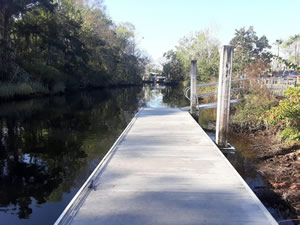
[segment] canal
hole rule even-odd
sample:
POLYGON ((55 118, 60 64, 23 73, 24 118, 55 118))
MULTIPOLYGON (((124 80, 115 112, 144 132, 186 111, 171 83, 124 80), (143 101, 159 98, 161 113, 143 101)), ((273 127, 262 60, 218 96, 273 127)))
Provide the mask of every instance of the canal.
MULTIPOLYGON (((182 86, 169 87, 147 85, 149 86, 115 89, 97 90, 47 98, 40 98, 0 104, 0 225, 48 225, 53 224, 63 210, 130 121, 139 108, 144 106, 153 107, 183 107, 189 105, 188 101, 184 98, 182 86)), ((246 139, 231 135, 230 142, 237 147, 237 151, 223 152, 277 220, 283 220, 292 217, 289 207, 274 194, 263 177, 255 171, 254 163, 246 139)), ((215 109, 201 111, 199 122, 214 139, 213 133, 215 116, 215 109)), ((279 224, 291 225, 295 223, 289 222, 279 224)))

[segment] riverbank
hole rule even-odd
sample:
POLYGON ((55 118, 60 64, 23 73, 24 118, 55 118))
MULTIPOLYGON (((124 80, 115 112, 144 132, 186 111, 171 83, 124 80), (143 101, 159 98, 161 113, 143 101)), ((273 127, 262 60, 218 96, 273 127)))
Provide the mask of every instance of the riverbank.
POLYGON ((284 144, 280 142, 271 134, 266 131, 260 131, 253 134, 243 134, 247 135, 250 142, 251 150, 251 155, 254 159, 256 170, 260 172, 272 186, 275 193, 279 194, 286 203, 293 208, 300 222, 300 151, 300 142, 293 145, 284 144))
POLYGON ((6 102, 18 100, 23 100, 27 99, 43 97, 61 95, 78 92, 90 90, 99 90, 104 89, 123 88, 137 86, 141 86, 143 83, 129 84, 115 84, 99 86, 93 86, 81 87, 70 89, 65 88, 64 84, 59 85, 55 88, 50 91, 49 89, 38 82, 20 83, 0 83, 0 102, 6 102))

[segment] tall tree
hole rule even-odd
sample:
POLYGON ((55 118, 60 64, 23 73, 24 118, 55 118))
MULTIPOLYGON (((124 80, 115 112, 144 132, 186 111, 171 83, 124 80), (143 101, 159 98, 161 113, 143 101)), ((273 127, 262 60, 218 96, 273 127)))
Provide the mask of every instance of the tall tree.
POLYGON ((14 65, 12 65, 15 59, 15 51, 12 41, 12 37, 13 29, 15 24, 18 19, 22 18, 22 15, 29 11, 30 11, 37 7, 42 7, 49 10, 53 9, 54 5, 52 0, 0 0, 0 15, 2 23, 0 27, 0 44, 1 50, 0 54, 1 56, 0 79, 3 80, 9 79, 9 77, 14 68, 13 69, 14 65))
POLYGON ((283 43, 283 40, 281 39, 277 39, 275 43, 276 44, 278 49, 277 50, 277 55, 279 58, 280 48, 283 43))
POLYGON ((299 65, 298 58, 298 45, 300 41, 300 34, 296 34, 296 35, 290 37, 285 43, 286 47, 292 47, 293 45, 294 49, 294 53, 293 60, 296 65, 299 65))
POLYGON ((246 31, 245 27, 235 31, 235 35, 229 43, 235 47, 234 61, 233 68, 233 73, 240 76, 244 74, 244 69, 252 63, 258 60, 262 60, 268 62, 270 61, 270 57, 266 54, 266 50, 271 48, 268 42, 268 39, 264 35, 259 38, 254 30, 254 29, 251 25, 246 31))
POLYGON ((177 47, 177 55, 183 64, 184 68, 185 77, 187 78, 190 70, 190 64, 191 60, 196 60, 198 61, 197 65, 198 69, 198 79, 201 80, 206 81, 212 78, 216 78, 218 74, 219 60, 219 41, 210 34, 212 33, 208 30, 204 31, 197 32, 181 39, 177 47))
POLYGON ((116 25, 107 14, 101 0, 4 0, 0 0, 0 82, 24 82, 28 84, 30 80, 39 84, 34 87, 29 85, 31 89, 42 90, 46 93, 67 88, 71 89, 92 86, 99 87, 111 85, 139 83, 147 61, 138 49, 136 43, 134 26, 129 23, 123 23, 116 25), (20 70, 26 75, 26 79, 19 79, 15 72, 20 70))
POLYGON ((184 79, 184 73, 183 75, 184 70, 182 62, 179 59, 176 52, 172 50, 167 51, 169 52, 164 53, 164 55, 163 55, 166 60, 166 61, 163 65, 163 75, 169 79, 175 81, 180 81, 184 79))

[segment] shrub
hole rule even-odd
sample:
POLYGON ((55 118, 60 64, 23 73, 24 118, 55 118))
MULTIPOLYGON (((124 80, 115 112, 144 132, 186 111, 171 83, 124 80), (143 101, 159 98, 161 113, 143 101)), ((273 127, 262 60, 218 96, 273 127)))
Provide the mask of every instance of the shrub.
POLYGON ((282 141, 291 142, 300 141, 300 90, 299 86, 294 88, 289 88, 284 91, 284 94, 288 97, 285 99, 280 101, 278 106, 271 108, 265 115, 265 123, 269 126, 279 126, 281 132, 279 136, 282 141))
POLYGON ((236 105, 236 111, 232 118, 232 122, 235 128, 248 132, 259 130, 264 128, 264 115, 266 111, 276 104, 276 99, 270 94, 268 90, 264 89, 255 89, 247 95, 245 95, 243 100, 236 105))
POLYGON ((26 66, 26 70, 35 77, 34 79, 39 81, 51 91, 55 84, 56 85, 58 83, 63 83, 66 81, 67 77, 64 73, 61 72, 57 69, 51 66, 45 65, 41 63, 35 63, 37 64, 27 65, 26 66))

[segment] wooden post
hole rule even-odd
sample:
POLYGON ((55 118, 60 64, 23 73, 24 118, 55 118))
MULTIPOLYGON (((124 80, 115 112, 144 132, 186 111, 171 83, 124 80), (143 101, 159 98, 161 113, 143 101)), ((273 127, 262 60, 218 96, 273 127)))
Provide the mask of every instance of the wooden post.
POLYGON ((196 114, 197 100, 197 89, 196 85, 197 81, 196 82, 197 68, 197 62, 196 60, 192 60, 191 63, 191 80, 190 97, 190 111, 192 115, 196 114))
POLYGON ((224 45, 221 50, 220 66, 219 73, 218 97, 217 108, 216 131, 216 144, 221 147, 227 147, 228 126, 229 122, 230 100, 231 79, 232 73, 232 65, 233 51, 234 47, 229 45, 224 45))

